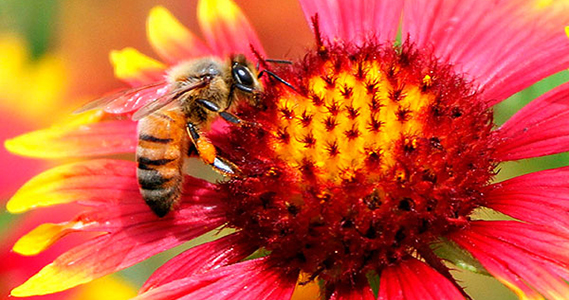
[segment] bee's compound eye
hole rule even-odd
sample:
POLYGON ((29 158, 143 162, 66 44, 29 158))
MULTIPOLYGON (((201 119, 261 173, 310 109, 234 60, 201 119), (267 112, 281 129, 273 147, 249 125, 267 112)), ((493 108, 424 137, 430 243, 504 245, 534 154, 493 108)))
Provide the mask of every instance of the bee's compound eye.
POLYGON ((247 86, 253 86, 254 84, 254 80, 253 75, 249 69, 245 66, 241 65, 237 65, 232 69, 234 79, 240 84, 247 86))

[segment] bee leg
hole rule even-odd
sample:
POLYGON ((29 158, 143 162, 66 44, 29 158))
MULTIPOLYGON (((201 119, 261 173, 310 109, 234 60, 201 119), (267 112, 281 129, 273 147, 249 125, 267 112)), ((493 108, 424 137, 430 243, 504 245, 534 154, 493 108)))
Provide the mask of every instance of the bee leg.
POLYGON ((221 111, 221 109, 214 103, 208 100, 204 99, 199 99, 195 101, 200 104, 205 108, 211 111, 216 112, 225 120, 233 124, 242 125, 249 123, 247 122, 246 122, 241 119, 233 114, 226 111, 221 111))
POLYGON ((213 165, 212 163, 211 165, 219 172, 220 172, 225 175, 233 176, 237 176, 241 174, 241 172, 239 168, 234 164, 228 160, 222 157, 218 156, 214 159, 213 165))
POLYGON ((225 120, 233 124, 235 124, 241 126, 248 126, 252 127, 259 126, 259 124, 254 122, 252 122, 244 121, 235 115, 231 113, 224 111, 222 112, 220 112, 219 115, 225 120))
POLYGON ((186 124, 187 131, 193 144, 194 145, 199 157, 205 162, 213 167, 217 171, 225 175, 236 176, 240 174, 240 170, 236 165, 229 161, 223 158, 218 156, 214 144, 206 137, 200 136, 199 131, 196 125, 190 122, 186 124))
POLYGON ((187 156, 190 157, 191 157, 198 155, 199 157, 199 154, 195 146, 192 142, 188 148, 187 152, 187 156))

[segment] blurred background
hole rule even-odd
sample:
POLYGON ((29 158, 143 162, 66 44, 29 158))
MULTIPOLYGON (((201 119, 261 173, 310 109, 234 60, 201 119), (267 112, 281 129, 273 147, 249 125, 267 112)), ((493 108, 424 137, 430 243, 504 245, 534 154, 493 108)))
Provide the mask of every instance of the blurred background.
MULTIPOLYGON (((1 0, 0 5, 0 95, 1 141, 29 131, 46 127, 67 115, 82 104, 124 84, 114 78, 108 54, 111 50, 133 47, 152 57, 157 58, 146 41, 145 24, 148 12, 154 5, 163 5, 193 32, 200 36, 196 15, 197 0, 166 0, 162 1, 140 0, 75 0, 71 1, 53 0, 1 0)), ((44 221, 57 222, 67 219, 76 212, 58 209, 56 214, 41 212, 14 216, 5 212, 4 203, 24 182, 39 172, 61 162, 49 162, 13 156, 0 147, 0 165, 4 168, 0 174, 0 256, 0 299, 7 299, 10 289, 20 284, 72 244, 79 242, 74 238, 64 239, 51 249, 36 257, 26 258, 9 251, 18 237, 44 221)), ((236 0, 257 31, 269 56, 273 58, 295 58, 301 56, 304 50, 312 45, 312 35, 297 1, 267 0, 236 0)), ((124 271, 119 274, 56 296, 34 297, 40 299, 128 299, 151 273, 169 257, 191 245, 184 245, 124 271), (113 290, 112 295, 102 295, 101 290, 113 290)), ((503 102, 495 110, 498 125, 532 99, 569 79, 569 74, 565 71, 535 85, 503 102)), ((455 272, 474 299, 517 299, 514 295, 494 280, 481 275, 464 272, 455 272)), ((568 164, 569 155, 563 154, 506 164, 499 175, 498 181, 521 174, 568 164)))

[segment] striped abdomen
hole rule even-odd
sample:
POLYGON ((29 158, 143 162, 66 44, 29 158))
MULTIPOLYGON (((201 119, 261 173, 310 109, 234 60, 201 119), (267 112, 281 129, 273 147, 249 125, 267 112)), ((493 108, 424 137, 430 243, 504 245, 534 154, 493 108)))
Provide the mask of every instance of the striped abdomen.
POLYGON ((157 111, 141 119, 138 124, 138 144, 136 158, 138 165, 137 174, 140 190, 143 198, 156 215, 163 218, 180 198, 183 175, 182 170, 184 158, 187 152, 188 138, 185 129, 185 116, 179 109, 173 110, 157 111))

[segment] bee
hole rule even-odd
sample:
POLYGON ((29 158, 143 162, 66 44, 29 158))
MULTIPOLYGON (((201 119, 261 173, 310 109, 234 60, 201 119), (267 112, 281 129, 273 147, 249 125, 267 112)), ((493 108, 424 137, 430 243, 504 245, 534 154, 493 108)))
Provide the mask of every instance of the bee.
POLYGON ((165 216, 180 199, 183 180, 183 160, 192 149, 206 163, 212 166, 214 170, 227 175, 236 175, 240 171, 233 163, 217 155, 216 148, 209 139, 202 134, 218 116, 233 124, 242 125, 246 123, 230 111, 238 101, 247 101, 252 105, 257 106, 260 93, 264 90, 258 78, 257 69, 242 55, 236 55, 224 61, 211 57, 201 58, 181 63, 169 71, 164 82, 123 91, 116 94, 93 101, 78 109, 76 113, 98 108, 104 108, 119 102, 138 101, 137 97, 146 90, 159 87, 162 83, 167 90, 163 95, 152 100, 133 113, 132 119, 138 121, 138 143, 136 153, 138 183, 141 194, 146 203, 159 218, 165 216))

